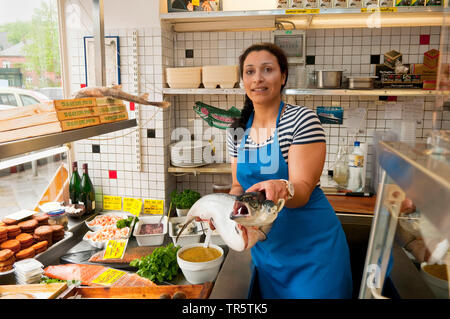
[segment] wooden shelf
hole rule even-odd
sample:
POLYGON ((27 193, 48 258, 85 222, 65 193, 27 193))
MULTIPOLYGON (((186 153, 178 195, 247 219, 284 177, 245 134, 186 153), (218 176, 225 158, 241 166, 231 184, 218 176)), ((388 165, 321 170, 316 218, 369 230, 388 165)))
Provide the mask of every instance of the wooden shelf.
POLYGON ((204 166, 198 167, 189 168, 187 167, 179 167, 171 166, 168 168, 168 172, 177 174, 188 173, 196 175, 201 174, 231 174, 231 164, 229 163, 212 163, 214 164, 209 164, 204 166))
POLYGON ((76 141, 83 139, 121 130, 128 128, 134 127, 137 125, 136 118, 128 120, 104 124, 56 133, 44 135, 8 142, 0 143, 0 159, 4 159, 10 157, 27 153, 76 141))
POLYGON ((311 29, 330 28, 387 27, 426 26, 442 26, 444 22, 444 15, 450 9, 441 7, 392 7, 388 8, 348 8, 294 9, 254 10, 241 11, 195 12, 172 12, 159 15, 162 21, 172 24, 175 32, 222 31, 253 30, 257 29, 264 30, 275 29, 275 23, 279 21, 290 21, 294 23, 297 29, 311 29), (375 15, 367 10, 377 10, 375 15))
MULTIPOLYGON (((427 96, 448 95, 447 91, 426 90, 418 89, 367 89, 361 90, 353 89, 355 90, 347 89, 285 89, 283 94, 289 96, 303 95, 326 96, 402 96, 427 96)), ((163 88, 163 94, 172 95, 180 95, 184 94, 189 95, 245 95, 245 90, 240 88, 230 89, 207 89, 203 88, 189 89, 183 89, 163 88)))

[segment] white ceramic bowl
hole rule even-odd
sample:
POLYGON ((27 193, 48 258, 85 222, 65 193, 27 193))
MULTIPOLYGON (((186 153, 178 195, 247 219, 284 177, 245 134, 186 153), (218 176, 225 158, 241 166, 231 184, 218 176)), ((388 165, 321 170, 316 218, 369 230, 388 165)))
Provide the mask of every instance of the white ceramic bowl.
POLYGON ((178 68, 166 68, 166 81, 170 88, 177 88, 181 89, 194 88, 198 88, 201 83, 201 79, 202 67, 180 67, 178 68))
POLYGON ((188 234, 182 233, 179 238, 177 243, 176 241, 177 233, 176 235, 175 225, 180 223, 184 224, 186 220, 186 217, 171 217, 169 223, 168 227, 169 231, 169 235, 171 238, 175 246, 176 245, 182 247, 200 242, 200 239, 203 233, 202 234, 201 228, 201 224, 198 222, 194 222, 197 228, 196 232, 191 234, 188 234))
POLYGON ((162 217, 159 215, 155 215, 153 216, 144 216, 140 217, 137 225, 135 226, 133 234, 135 236, 139 246, 155 246, 162 245, 164 241, 164 238, 168 231, 168 227, 167 216, 164 216, 161 222, 163 226, 163 233, 155 234, 149 234, 141 235, 139 234, 141 229, 142 225, 147 224, 157 224, 162 217))
POLYGON ((449 284, 448 282, 444 280, 434 276, 424 270, 424 266, 428 265, 426 264, 428 263, 424 262, 422 263, 421 264, 421 272, 420 272, 422 276, 429 286, 430 288, 436 296, 437 298, 444 299, 448 299, 449 297, 449 284))
POLYGON ((207 282, 212 282, 216 279, 221 265, 224 259, 223 253, 224 255, 223 249, 219 246, 210 244, 209 247, 217 249, 221 252, 221 256, 211 261, 205 262, 192 262, 186 261, 180 258, 180 254, 187 249, 194 247, 203 246, 203 243, 198 243, 185 246, 178 250, 177 255, 177 261, 180 268, 183 274, 187 281, 193 284, 201 284, 207 282))

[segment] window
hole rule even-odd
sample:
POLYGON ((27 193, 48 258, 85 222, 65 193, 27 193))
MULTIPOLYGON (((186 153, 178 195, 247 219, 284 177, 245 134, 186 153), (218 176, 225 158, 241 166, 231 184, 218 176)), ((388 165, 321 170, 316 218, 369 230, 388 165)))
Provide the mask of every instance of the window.
POLYGON ((32 96, 20 94, 20 96, 22 103, 25 107, 27 105, 36 104, 40 102, 32 96))
POLYGON ((5 60, 4 62, 3 60, 2 67, 5 68, 10 68, 11 66, 11 62, 7 60, 5 60))
POLYGON ((4 94, 0 94, 0 104, 16 106, 18 105, 16 100, 14 94, 8 93, 2 93, 4 94))

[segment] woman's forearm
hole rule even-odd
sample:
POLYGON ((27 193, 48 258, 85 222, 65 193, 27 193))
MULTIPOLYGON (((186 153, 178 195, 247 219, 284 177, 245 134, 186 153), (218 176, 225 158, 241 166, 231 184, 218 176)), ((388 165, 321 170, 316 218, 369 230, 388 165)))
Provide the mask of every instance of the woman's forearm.
POLYGON ((285 206, 289 208, 294 208, 301 207, 307 204, 308 201, 313 190, 313 188, 305 182, 300 182, 296 183, 293 183, 294 187, 294 197, 286 202, 285 206))

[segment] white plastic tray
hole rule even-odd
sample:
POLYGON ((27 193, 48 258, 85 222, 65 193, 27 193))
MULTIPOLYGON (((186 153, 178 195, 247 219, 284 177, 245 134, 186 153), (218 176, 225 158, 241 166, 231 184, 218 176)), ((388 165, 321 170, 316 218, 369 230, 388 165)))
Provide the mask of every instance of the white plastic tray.
POLYGON ((171 217, 169 221, 169 235, 171 238, 174 244, 175 245, 183 247, 190 244, 199 243, 202 235, 203 234, 200 222, 194 222, 196 226, 196 230, 197 231, 192 234, 184 234, 186 233, 181 234, 177 243, 176 240, 177 235, 175 229, 175 225, 181 223, 185 223, 186 219, 185 215, 182 217, 171 217))
POLYGON ((153 246, 162 245, 164 241, 164 238, 168 231, 167 229, 168 227, 167 216, 164 216, 161 222, 163 226, 163 233, 157 234, 149 234, 141 235, 139 234, 142 224, 154 224, 158 223, 161 218, 161 215, 155 215, 153 216, 143 216, 139 217, 139 220, 134 229, 133 235, 135 236, 139 246, 153 246))
POLYGON ((125 218, 127 218, 133 215, 123 212, 108 212, 104 213, 101 213, 97 215, 93 218, 85 221, 86 226, 92 231, 96 231, 102 228, 101 226, 90 226, 89 224, 94 220, 97 218, 99 218, 106 215, 107 216, 111 216, 109 215, 116 216, 114 215, 122 216, 125 218))
MULTIPOLYGON (((96 241, 87 238, 90 234, 94 235, 98 232, 102 230, 100 229, 99 229, 95 231, 89 231, 84 235, 82 240, 88 243, 94 247, 101 249, 103 249, 106 245, 109 240, 110 239, 103 241, 96 241)), ((129 236, 125 236, 126 237, 116 238, 115 237, 116 241, 118 239, 125 239, 129 236)), ((129 229, 128 231, 128 235, 129 235, 129 229)))

